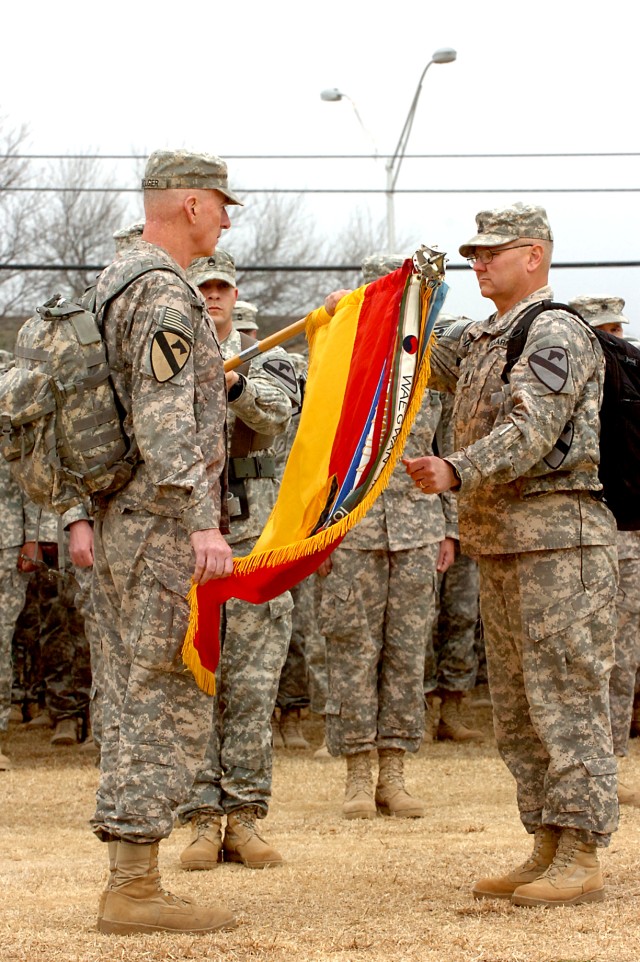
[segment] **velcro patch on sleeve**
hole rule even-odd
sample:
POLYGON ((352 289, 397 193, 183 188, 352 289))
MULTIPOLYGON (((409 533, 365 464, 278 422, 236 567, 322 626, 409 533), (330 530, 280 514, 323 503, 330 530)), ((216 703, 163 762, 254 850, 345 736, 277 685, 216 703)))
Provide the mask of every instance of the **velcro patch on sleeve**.
POLYGON ((300 389, 295 369, 292 363, 288 359, 278 357, 266 360, 263 365, 263 370, 275 378, 286 392, 289 397, 295 400, 300 400, 300 389))
POLYGON ((152 374, 156 380, 162 383, 169 381, 183 370, 189 359, 192 347, 191 343, 184 335, 176 333, 170 330, 158 330, 152 339, 150 351, 150 362, 152 374))
POLYGON ((565 347, 548 347, 532 353, 528 358, 529 367, 537 379, 554 393, 560 393, 566 384, 569 376, 569 358, 565 347))
POLYGON ((162 308, 158 325, 162 330, 174 332, 185 339, 191 344, 193 344, 194 336, 192 327, 187 317, 175 308, 167 306, 162 308))

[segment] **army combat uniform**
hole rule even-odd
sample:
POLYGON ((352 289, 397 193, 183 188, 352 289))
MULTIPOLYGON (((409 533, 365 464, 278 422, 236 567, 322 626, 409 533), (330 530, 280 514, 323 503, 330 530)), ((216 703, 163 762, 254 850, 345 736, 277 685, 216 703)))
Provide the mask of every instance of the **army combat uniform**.
MULTIPOLYGON (((290 641, 293 601, 288 591, 266 603, 255 605, 233 598, 226 603, 226 629, 217 676, 217 691, 213 705, 213 730, 206 752, 205 764, 199 771, 186 801, 180 808, 180 819, 185 822, 249 811, 260 819, 266 816, 271 792, 272 766, 271 722, 281 671, 290 641)), ((248 370, 229 393, 228 431, 229 435, 229 511, 231 531, 227 537, 236 557, 250 553, 274 505, 277 491, 273 438, 287 429, 291 415, 291 401, 285 385, 296 391, 295 372, 283 349, 274 349, 253 359, 248 370)), ((233 329, 221 344, 224 359, 237 355, 242 349, 240 334, 233 329)), ((193 853, 188 848, 182 856, 184 868, 209 867, 189 864, 193 853)), ((269 863, 282 860, 274 852, 269 863)))
POLYGON ((195 531, 221 527, 221 475, 225 461, 224 427, 226 406, 222 361, 215 331, 201 299, 175 261, 160 248, 141 239, 104 271, 97 283, 98 302, 105 301, 123 273, 147 263, 158 267, 136 280, 111 302, 104 319, 104 335, 116 391, 125 413, 124 425, 136 462, 131 479, 96 513, 93 609, 102 637, 104 664, 104 697, 100 786, 93 821, 94 831, 104 840, 151 843, 170 834, 178 804, 185 799, 202 760, 211 729, 211 698, 199 689, 180 657, 189 617, 187 599, 194 558, 189 537, 195 531))
POLYGON ((447 458, 462 480, 458 498, 461 548, 479 560, 481 606, 498 749, 516 780, 520 816, 529 833, 544 825, 578 830, 585 842, 606 845, 617 825, 616 766, 612 753, 608 697, 609 675, 612 667, 617 571, 614 518, 598 496, 598 412, 602 396, 604 361, 594 335, 578 320, 560 311, 545 312, 533 322, 523 354, 505 384, 502 379, 508 336, 517 316, 529 305, 552 296, 550 288, 544 286, 503 314, 478 323, 455 323, 441 332, 433 353, 431 386, 455 392, 455 453, 447 458))
MULTIPOLYGON (((411 483, 401 463, 397 465, 388 484, 362 521, 351 530, 331 556, 332 568, 328 576, 318 579, 320 595, 317 613, 318 630, 326 637, 328 684, 325 721, 327 746, 331 754, 347 756, 348 782, 343 811, 346 817, 369 817, 376 812, 372 802, 358 797, 358 793, 368 794, 369 781, 364 768, 373 749, 377 749, 381 759, 396 758, 398 765, 406 751, 416 752, 421 744, 424 727, 424 671, 426 646, 432 632, 435 614, 436 570, 440 541, 455 533, 455 522, 448 529, 440 496, 423 496, 411 483)), ((441 400, 437 392, 427 392, 408 439, 404 456, 412 457, 429 452, 441 411, 441 400)), ((424 814, 422 804, 414 798, 407 805, 407 816, 424 814)), ((378 807, 383 808, 378 789, 378 807)))
MULTIPOLYGON (((12 676, 12 642, 15 624, 24 605, 29 575, 17 569, 18 558, 25 539, 23 497, 19 487, 12 478, 8 462, 0 455, 0 490, 2 494, 3 522, 0 528, 0 771, 11 767, 9 759, 3 752, 3 745, 8 727, 11 704, 12 676)), ((7 352, 1 352, 0 371, 7 352)))

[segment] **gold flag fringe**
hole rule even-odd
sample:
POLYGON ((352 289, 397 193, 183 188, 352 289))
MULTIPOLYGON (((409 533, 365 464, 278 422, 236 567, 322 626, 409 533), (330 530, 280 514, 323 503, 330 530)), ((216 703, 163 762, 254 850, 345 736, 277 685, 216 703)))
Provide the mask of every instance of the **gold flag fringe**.
MULTIPOLYGON (((261 567, 275 567, 313 554, 329 546, 348 533, 366 514, 377 498, 387 487, 419 410, 429 380, 431 367, 430 363, 431 347, 436 335, 432 332, 418 371, 402 425, 388 460, 377 479, 359 504, 343 518, 326 529, 292 544, 234 559, 233 574, 238 575, 249 574, 261 567)), ((189 623, 182 651, 183 662, 193 673, 198 686, 208 694, 215 695, 215 675, 201 665, 194 643, 198 622, 197 587, 194 583, 187 597, 190 604, 190 614, 189 623)), ((423 319, 428 314, 429 295, 422 302, 423 319)), ((314 330, 306 332, 311 341, 318 325, 314 325, 314 330)))
POLYGON ((216 692, 216 685, 215 674, 202 666, 199 656, 194 644, 198 623, 198 608, 197 585, 193 583, 186 599, 190 605, 190 614, 188 627, 182 649, 182 658, 185 665, 191 670, 198 685, 205 693, 213 696, 216 692))

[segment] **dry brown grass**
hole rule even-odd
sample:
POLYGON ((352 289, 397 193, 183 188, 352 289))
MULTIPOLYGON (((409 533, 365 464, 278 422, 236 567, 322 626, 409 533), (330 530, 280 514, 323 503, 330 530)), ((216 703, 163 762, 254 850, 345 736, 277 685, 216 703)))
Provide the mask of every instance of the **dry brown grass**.
MULTIPOLYGON (((258 872, 227 863, 210 873, 181 873, 177 858, 189 835, 181 828, 161 847, 161 865, 165 887, 203 902, 222 900, 238 915, 236 930, 209 936, 103 936, 94 930, 97 899, 106 875, 106 851, 87 829, 97 777, 94 766, 74 748, 51 750, 48 733, 12 728, 9 748, 16 768, 0 775, 0 961, 5 962, 90 962, 199 960, 297 962, 635 962, 640 959, 638 850, 640 810, 625 809, 620 829, 604 858, 607 901, 589 906, 551 910, 519 908, 497 902, 474 902, 468 889, 478 875, 512 866, 531 848, 517 818, 512 780, 498 757, 491 738, 488 709, 474 709, 474 721, 488 732, 485 746, 436 745, 425 748, 407 764, 408 786, 427 801, 429 814, 423 820, 344 821, 339 813, 345 773, 340 760, 318 761, 305 754, 278 753, 275 764, 273 804, 264 831, 287 858, 285 867, 258 872)), ((640 785, 640 747, 633 744, 631 770, 640 785)), ((317 723, 309 721, 306 730, 317 747, 322 733, 317 723)))

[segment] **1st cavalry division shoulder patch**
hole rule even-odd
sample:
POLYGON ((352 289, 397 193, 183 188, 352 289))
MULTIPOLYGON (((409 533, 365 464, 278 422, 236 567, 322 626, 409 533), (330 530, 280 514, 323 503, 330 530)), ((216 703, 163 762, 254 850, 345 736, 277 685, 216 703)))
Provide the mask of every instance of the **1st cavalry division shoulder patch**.
POLYGON ((156 380, 162 383, 170 380, 178 374, 185 366, 189 359, 191 352, 191 344, 183 335, 167 330, 159 330, 153 337, 150 353, 150 361, 152 373, 156 380))
POLYGON ((529 366, 536 378, 553 392, 558 393, 562 391, 567 381, 569 373, 569 360, 567 352, 564 347, 551 347, 538 350, 530 355, 528 359, 529 366))

